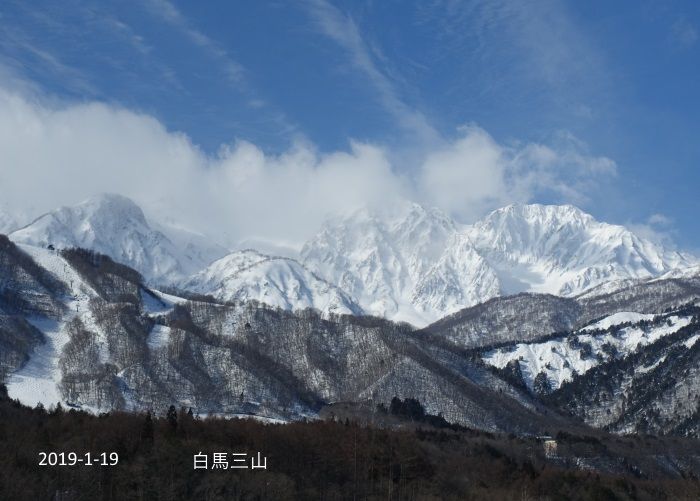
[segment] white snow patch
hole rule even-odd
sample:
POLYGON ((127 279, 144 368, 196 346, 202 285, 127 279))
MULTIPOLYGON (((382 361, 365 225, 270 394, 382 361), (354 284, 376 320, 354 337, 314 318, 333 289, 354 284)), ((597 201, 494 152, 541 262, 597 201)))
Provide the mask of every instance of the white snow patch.
POLYGON ((168 345, 171 332, 170 327, 165 326, 156 324, 152 329, 147 339, 147 344, 151 350, 161 348, 168 345))
POLYGON ((30 245, 18 244, 21 249, 32 257, 37 264, 43 267, 68 286, 69 294, 63 301, 67 311, 62 319, 56 320, 39 317, 26 319, 44 334, 45 342, 35 348, 26 365, 9 377, 7 384, 9 397, 19 399, 23 404, 34 406, 41 402, 45 407, 59 403, 65 404, 58 386, 62 377, 58 361, 65 344, 69 341, 69 336, 65 329, 67 324, 76 316, 80 318, 87 330, 97 333, 101 361, 105 362, 108 358, 106 342, 100 335, 88 305, 89 300, 96 295, 94 291, 58 252, 30 245))
POLYGON ((661 357, 658 360, 652 364, 648 366, 642 367, 637 370, 638 373, 646 373, 653 370, 666 360, 666 356, 665 355, 661 357))
POLYGON ((696 334, 694 335, 684 342, 684 344, 688 349, 692 348, 695 344, 700 338, 700 334, 696 334))
MULTIPOLYGON (((514 346, 496 349, 486 353, 482 358, 488 364, 498 368, 504 368, 510 361, 518 360, 523 379, 529 388, 533 388, 534 380, 538 373, 544 372, 553 388, 557 389, 565 382, 571 380, 575 374, 583 374, 601 363, 598 354, 606 361, 612 356, 602 348, 607 344, 616 352, 618 357, 624 357, 690 324, 692 318, 672 315, 661 324, 645 330, 634 326, 624 328, 617 333, 596 335, 582 334, 587 329, 583 329, 578 333, 566 338, 559 338, 537 343, 520 343, 514 346), (591 356, 584 355, 584 345, 590 345, 591 356)), ((619 318, 630 318, 623 316, 619 318)), ((653 366, 646 369, 651 370, 653 366)))
POLYGON ((151 316, 156 316, 170 312, 176 304, 180 304, 188 302, 187 299, 167 294, 157 290, 149 289, 150 291, 142 290, 141 293, 142 302, 145 312, 151 316))
POLYGON ((37 347, 32 354, 27 364, 18 371, 10 375, 7 386, 9 396, 20 400, 24 405, 35 406, 41 402, 46 408, 63 401, 57 382, 61 380, 58 359, 62 349, 69 339, 67 333, 62 330, 63 324, 55 320, 35 318, 27 320, 45 335, 45 343, 37 347))
POLYGON ((582 331, 601 330, 606 330, 613 326, 628 323, 634 324, 644 320, 649 321, 654 319, 655 315, 651 314, 644 314, 633 312, 619 312, 606 317, 599 321, 589 325, 581 329, 582 331))

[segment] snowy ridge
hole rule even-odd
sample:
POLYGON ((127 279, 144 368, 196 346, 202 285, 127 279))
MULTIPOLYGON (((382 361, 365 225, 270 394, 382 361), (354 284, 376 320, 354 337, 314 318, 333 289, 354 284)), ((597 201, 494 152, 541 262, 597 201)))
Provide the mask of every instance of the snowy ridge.
POLYGON ((9 233, 17 228, 18 224, 16 220, 12 215, 0 208, 0 234, 5 234, 9 233))
POLYGON ((677 252, 669 251, 654 243, 636 236, 624 227, 598 222, 591 216, 572 206, 549 206, 534 204, 530 205, 512 205, 495 211, 469 229, 468 234, 476 247, 502 279, 503 293, 512 293, 524 291, 542 292, 565 296, 573 296, 605 283, 616 280, 654 278, 672 270, 683 269, 698 263, 696 259, 677 252))
POLYGON ((366 312, 394 320, 403 320, 421 326, 462 308, 498 295, 499 291, 497 278, 484 260, 475 251, 468 238, 460 234, 457 225, 437 209, 426 209, 416 204, 408 204, 399 216, 388 218, 364 209, 343 218, 328 221, 319 233, 306 243, 301 252, 304 264, 358 299, 359 303, 366 312))
POLYGON ((654 319, 655 315, 651 314, 642 314, 634 312, 618 312, 603 319, 597 322, 595 322, 581 329, 581 331, 602 330, 607 330, 614 326, 626 323, 638 323, 642 321, 650 321, 654 319))
POLYGON ((364 209, 330 219, 302 247, 298 260, 267 255, 251 250, 230 253, 201 235, 170 223, 166 225, 148 221, 141 210, 133 201, 118 195, 99 195, 73 207, 62 207, 9 234, 12 241, 43 247, 84 247, 103 253, 141 272, 149 284, 175 285, 225 300, 255 300, 286 309, 316 308, 323 312, 366 313, 422 327, 462 309, 499 296, 528 291, 579 298, 609 293, 641 282, 661 278, 697 278, 700 268, 698 260, 638 237, 624 227, 602 223, 573 206, 513 205, 497 210, 470 226, 460 225, 439 210, 408 202, 392 208, 390 213, 364 209))
POLYGON ((30 224, 9 234, 12 241, 46 248, 49 244, 57 248, 78 247, 91 249, 106 255, 141 272, 146 279, 155 283, 171 283, 205 266, 213 259, 222 255, 222 250, 211 244, 204 245, 204 239, 182 231, 173 230, 178 246, 167 236, 150 225, 141 209, 133 201, 120 195, 102 194, 91 198, 80 204, 70 207, 62 207, 40 217, 30 224))
POLYGON ((494 211, 482 220, 470 226, 461 227, 439 211, 411 204, 400 215, 389 218, 364 210, 328 222, 321 231, 306 243, 301 253, 305 264, 358 299, 361 306, 370 313, 396 320, 408 320, 419 327, 462 309, 498 296, 528 291, 575 297, 583 293, 600 294, 613 291, 632 283, 682 271, 698 264, 696 258, 669 250, 638 237, 623 227, 598 222, 591 216, 572 206, 513 205, 494 211))
POLYGON ((185 289, 202 294, 208 294, 224 301, 242 301, 255 300, 269 305, 291 310, 314 308, 324 313, 347 314, 362 314, 362 309, 345 293, 337 287, 320 278, 297 261, 287 258, 269 256, 250 250, 232 253, 218 260, 186 281, 182 285, 185 289))
POLYGON ((679 268, 673 269, 655 278, 655 280, 661 280, 679 278, 700 278, 700 265, 695 265, 687 268, 679 268))

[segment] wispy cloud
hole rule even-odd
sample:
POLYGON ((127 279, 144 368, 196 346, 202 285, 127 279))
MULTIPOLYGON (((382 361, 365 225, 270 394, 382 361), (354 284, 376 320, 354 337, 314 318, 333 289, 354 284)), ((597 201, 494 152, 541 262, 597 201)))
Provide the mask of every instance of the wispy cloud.
POLYGON ((616 163, 609 158, 591 155, 587 150, 586 145, 570 134, 564 134, 551 144, 531 143, 521 143, 509 145, 500 144, 482 128, 475 126, 461 128, 461 136, 447 145, 429 153, 421 169, 420 184, 417 191, 423 199, 464 220, 472 220, 493 208, 516 202, 524 203, 545 196, 556 201, 584 206, 590 202, 589 194, 594 192, 601 183, 614 177, 617 171, 616 163))
POLYGON ((262 97, 250 82, 251 76, 243 64, 238 61, 218 42, 194 26, 180 10, 168 0, 148 0, 146 4, 153 15, 182 33, 190 42, 204 51, 210 57, 219 63, 219 71, 235 89, 246 97, 246 101, 251 108, 265 110, 265 117, 260 118, 259 123, 268 122, 274 124, 280 135, 284 136, 301 137, 300 127, 281 110, 277 108, 266 99, 262 97))
MULTIPOLYGON (((98 29, 108 31, 117 39, 125 43, 140 55, 143 60, 147 61, 149 66, 157 71, 163 81, 176 88, 180 91, 184 91, 184 87, 179 79, 175 70, 161 59, 154 56, 153 51, 154 47, 148 43, 145 37, 137 32, 133 27, 120 19, 116 16, 104 10, 96 11, 90 8, 84 10, 86 16, 98 29)), ((117 60, 112 57, 111 62, 116 67, 121 66, 117 60)))
POLYGON ((481 49, 487 52, 493 46, 496 39, 500 40, 499 49, 507 51, 523 59, 522 68, 528 70, 533 78, 539 79, 552 86, 562 86, 585 77, 598 76, 603 70, 603 62, 599 53, 571 19, 565 4, 559 0, 546 0, 534 3, 515 0, 471 0, 457 3, 461 8, 455 7, 461 14, 460 19, 462 30, 455 29, 456 33, 465 33, 468 27, 475 26, 480 35, 482 44, 481 49))
POLYGON ((603 53, 573 20, 566 4, 560 0, 543 0, 536 2, 525 2, 518 0, 437 0, 419 3, 415 13, 416 22, 436 40, 438 49, 432 53, 433 58, 449 59, 455 79, 461 80, 461 87, 470 88, 472 101, 495 99, 517 107, 523 99, 531 101, 545 95, 548 103, 556 103, 557 112, 566 111, 574 117, 587 120, 598 115, 601 108, 600 98, 606 94, 599 91, 611 89, 610 76, 603 53))
POLYGON ((683 17, 676 20, 671 27, 671 35, 676 44, 681 46, 683 48, 688 48, 696 44, 699 38, 698 31, 695 26, 683 17))
POLYGON ((427 144, 436 143, 439 139, 439 134, 424 114, 408 105, 401 97, 394 83, 387 73, 382 68, 382 62, 377 57, 378 49, 371 47, 364 39, 355 21, 349 16, 326 0, 308 0, 304 4, 320 32, 340 46, 349 56, 351 64, 360 71, 375 90, 379 101, 383 107, 395 120, 398 126, 414 134, 427 144))
POLYGON ((628 227, 638 235, 651 241, 665 246, 671 249, 675 248, 674 241, 678 234, 674 219, 666 215, 659 213, 654 213, 648 217, 646 221, 639 223, 633 222, 626 225, 628 227))
POLYGON ((181 31, 191 42, 207 52, 212 57, 221 62, 223 74, 232 82, 239 84, 243 82, 245 71, 244 67, 238 62, 222 47, 216 42, 199 30, 192 26, 188 20, 172 3, 167 0, 148 0, 147 4, 154 15, 181 31))
POLYGON ((73 4, 69 19, 63 16, 64 12, 59 8, 36 9, 19 2, 13 4, 23 23, 6 23, 0 27, 0 31, 3 35, 0 45, 8 66, 14 66, 16 72, 27 78, 36 77, 36 73, 53 73, 52 83, 64 86, 72 92, 93 97, 100 95, 99 74, 85 69, 87 60, 110 66, 112 71, 134 75, 130 84, 145 87, 149 85, 137 68, 135 58, 139 59, 160 76, 160 80, 179 90, 183 89, 175 71, 161 59, 153 56, 153 46, 147 42, 146 38, 112 12, 105 5, 84 3, 79 0, 73 4), (119 50, 112 51, 96 50, 96 40, 106 40, 119 50), (56 51, 56 45, 50 40, 62 40, 61 51, 56 51), (7 61, 13 53, 17 54, 16 64, 7 61), (76 18, 82 29, 75 30, 76 18), (41 64, 32 64, 32 58, 41 64), (76 52, 80 54, 80 58, 75 57, 76 52))
POLYGON ((61 81, 65 82, 67 87, 73 91, 93 97, 97 96, 99 93, 88 74, 67 64, 53 51, 39 44, 18 27, 4 23, 0 23, 0 59, 7 70, 9 69, 23 79, 31 79, 31 72, 41 71, 48 74, 61 81))

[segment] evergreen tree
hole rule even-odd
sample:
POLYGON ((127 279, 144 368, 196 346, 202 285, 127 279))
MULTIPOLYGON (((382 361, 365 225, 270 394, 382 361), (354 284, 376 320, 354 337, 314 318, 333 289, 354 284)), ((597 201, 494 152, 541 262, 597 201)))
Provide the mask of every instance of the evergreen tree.
POLYGON ((535 392, 539 395, 546 395, 551 393, 552 388, 549 380, 547 376, 544 372, 539 372, 535 378, 533 384, 533 388, 535 392))
POLYGON ((154 427, 151 413, 149 410, 146 415, 145 421, 142 430, 141 436, 142 442, 149 444, 153 442, 154 432, 154 427))
POLYGON ((168 410, 166 416, 166 418, 168 422, 173 430, 177 429, 177 411, 175 406, 171 405, 168 410))

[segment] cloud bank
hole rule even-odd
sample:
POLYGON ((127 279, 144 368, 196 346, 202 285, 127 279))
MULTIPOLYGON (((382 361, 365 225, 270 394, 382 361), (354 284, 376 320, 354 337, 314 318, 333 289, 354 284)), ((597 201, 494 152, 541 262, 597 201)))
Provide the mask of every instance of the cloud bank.
POLYGON ((98 102, 60 104, 13 91, 0 90, 0 204, 11 211, 38 214, 66 204, 73 204, 100 192, 117 192, 135 199, 149 213, 212 235, 228 245, 248 237, 298 244, 315 231, 327 216, 365 206, 386 208, 405 198, 439 207, 465 223, 482 215, 485 211, 513 202, 527 202, 543 195, 563 202, 582 203, 591 187, 615 174, 615 164, 607 158, 590 156, 576 139, 565 135, 553 144, 501 144, 475 124, 459 130, 454 139, 441 141, 442 147, 423 152, 414 170, 391 164, 392 153, 385 146, 350 141, 347 150, 321 154, 311 143, 299 142, 280 155, 270 155, 252 143, 241 140, 221 147, 215 154, 206 154, 183 133, 169 131, 153 116, 98 102))

